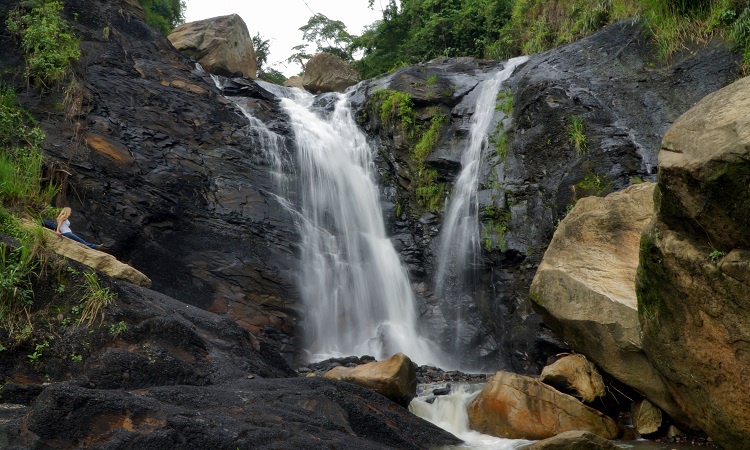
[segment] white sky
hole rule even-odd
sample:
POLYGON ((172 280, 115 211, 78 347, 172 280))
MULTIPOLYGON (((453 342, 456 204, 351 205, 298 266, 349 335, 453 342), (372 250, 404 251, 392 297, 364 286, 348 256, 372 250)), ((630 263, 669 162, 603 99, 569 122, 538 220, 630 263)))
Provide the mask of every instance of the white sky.
MULTIPOLYGON (((292 47, 304 43, 300 29, 315 12, 323 14, 332 20, 338 20, 344 23, 351 34, 360 35, 364 27, 383 17, 380 7, 381 0, 376 0, 374 10, 368 9, 368 0, 262 0, 258 1, 242 0, 186 0, 186 8, 185 17, 188 22, 235 13, 239 14, 246 23, 251 36, 257 33, 270 41, 270 50, 269 65, 289 77, 297 74, 301 69, 298 65, 284 62, 292 53, 292 47)), ((314 53, 314 45, 309 45, 308 52, 314 53)))

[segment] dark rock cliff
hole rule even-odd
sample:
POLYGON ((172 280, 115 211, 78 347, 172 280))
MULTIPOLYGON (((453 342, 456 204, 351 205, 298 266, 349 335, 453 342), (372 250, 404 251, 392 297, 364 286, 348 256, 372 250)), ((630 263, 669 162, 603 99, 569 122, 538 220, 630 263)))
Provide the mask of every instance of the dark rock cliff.
MULTIPOLYGON (((43 97, 33 88, 20 95, 21 102, 38 117, 47 136, 44 149, 50 162, 50 176, 65 183, 60 203, 73 207, 72 228, 92 241, 104 243, 114 255, 147 274, 153 280, 153 289, 195 306, 229 316, 250 331, 271 337, 291 361, 294 331, 298 315, 298 295, 294 284, 296 231, 285 210, 273 199, 274 183, 269 172, 269 161, 243 115, 221 96, 209 76, 196 69, 194 63, 176 52, 169 42, 139 19, 140 7, 134 1, 67 1, 65 13, 81 38, 82 58, 74 65, 73 82, 43 97)), ((16 44, 4 28, 10 4, 0 6, 0 69, 5 80, 23 87, 22 59, 16 44)), ((271 123, 280 115, 276 104, 257 93, 249 106, 271 123)))
MULTIPOLYGON (((472 293, 438 298, 432 293, 442 215, 419 206, 415 193, 418 174, 409 170, 412 141, 396 126, 383 123, 371 99, 374 92, 384 88, 410 93, 420 122, 427 123, 435 113, 449 114, 450 123, 442 129, 437 145, 424 163, 439 172, 437 181, 452 183, 460 169, 460 158, 473 110, 475 85, 503 66, 499 64, 465 59, 438 61, 398 70, 393 74, 360 84, 352 100, 361 122, 378 146, 378 162, 391 232, 421 296, 420 312, 424 323, 446 348, 456 348, 464 366, 487 370, 502 368, 537 374, 547 356, 565 345, 555 340, 531 309, 527 291, 539 262, 559 220, 577 199, 589 195, 603 195, 641 181, 654 179, 659 141, 667 127, 696 101, 732 81, 738 71, 738 57, 718 41, 676 56, 669 64, 657 59, 654 46, 637 22, 623 21, 580 41, 532 57, 506 82, 503 96, 512 98, 512 113, 497 112, 491 130, 491 141, 483 151, 478 197, 483 243, 482 265, 472 293), (576 121, 586 139, 576 150, 573 126, 576 121), (497 146, 497 127, 508 135, 504 149, 497 146), (455 322, 460 315, 463 324, 457 335, 455 322)), ((498 111, 504 108, 499 97, 498 111)), ((447 183, 444 196, 451 191, 447 183)))

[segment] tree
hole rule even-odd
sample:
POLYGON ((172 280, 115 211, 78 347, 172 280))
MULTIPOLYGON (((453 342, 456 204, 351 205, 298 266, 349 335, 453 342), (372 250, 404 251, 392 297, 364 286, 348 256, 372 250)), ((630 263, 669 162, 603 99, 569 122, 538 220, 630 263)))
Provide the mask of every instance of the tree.
POLYGON ((268 60, 270 56, 270 40, 265 38, 258 33, 251 38, 256 58, 257 76, 261 80, 276 84, 283 84, 287 78, 279 71, 271 67, 267 67, 268 60))
POLYGON ((184 11, 186 7, 184 0, 139 0, 144 9, 146 23, 155 28, 163 34, 167 35, 178 25, 184 23, 184 11))
POLYGON ((308 23, 300 28, 303 33, 303 40, 313 43, 317 46, 317 52, 327 52, 332 53, 340 57, 346 61, 351 62, 352 56, 350 47, 355 36, 348 33, 346 26, 343 22, 336 20, 332 20, 322 14, 317 13, 308 20, 308 23))
POLYGON ((270 41, 268 39, 264 39, 258 32, 256 35, 251 38, 253 47, 255 53, 256 59, 257 73, 262 73, 268 60, 269 52, 270 41))
POLYGON ((287 62, 300 64, 303 73, 305 70, 306 62, 313 56, 307 52, 307 44, 301 44, 292 48, 294 53, 288 58, 287 57, 287 62))

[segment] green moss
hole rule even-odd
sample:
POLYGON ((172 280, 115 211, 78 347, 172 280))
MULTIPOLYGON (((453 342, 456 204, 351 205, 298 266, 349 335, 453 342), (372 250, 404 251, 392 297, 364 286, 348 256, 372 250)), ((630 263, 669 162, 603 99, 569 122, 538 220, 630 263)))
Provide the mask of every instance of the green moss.
POLYGON ((670 289, 666 272, 663 265, 663 255, 652 239, 647 233, 641 236, 640 244, 639 263, 636 280, 636 291, 639 315, 657 322, 661 318, 669 317, 669 312, 663 300, 665 291, 670 289))
POLYGON ((589 195, 602 195, 612 184, 611 182, 605 183, 600 176, 593 172, 589 172, 583 179, 576 184, 576 195, 578 198, 589 195))
POLYGON ((483 212, 483 218, 482 245, 487 252, 495 250, 507 251, 507 241, 505 236, 511 217, 510 210, 498 208, 493 205, 487 205, 483 212))
POLYGON ((398 124, 403 132, 407 132, 415 125, 416 119, 416 114, 410 94, 390 89, 385 89, 375 92, 370 99, 379 105, 379 116, 383 125, 393 125, 398 124))
POLYGON ((440 114, 436 114, 432 118, 430 125, 426 132, 423 133, 420 139, 413 148, 412 153, 412 157, 417 161, 422 162, 432 152, 438 141, 442 130, 444 126, 448 121, 447 117, 440 114))
POLYGON ((496 100, 496 111, 502 111, 507 116, 511 116, 513 111, 514 102, 514 98, 512 93, 510 89, 507 88, 499 92, 498 92, 496 100))

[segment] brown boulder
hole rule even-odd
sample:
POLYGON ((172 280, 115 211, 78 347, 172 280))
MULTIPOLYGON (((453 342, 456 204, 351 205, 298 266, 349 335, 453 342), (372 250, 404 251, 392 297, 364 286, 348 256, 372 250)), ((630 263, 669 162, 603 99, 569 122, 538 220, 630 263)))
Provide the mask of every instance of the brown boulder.
POLYGON ((635 389, 680 422, 690 424, 689 420, 675 401, 656 370, 642 350, 635 284, 641 234, 653 216, 653 203, 654 183, 642 183, 604 197, 589 197, 581 199, 559 225, 532 282, 530 293, 534 308, 551 328, 578 352, 585 355, 604 371, 623 383, 635 389))
POLYGON ((660 155, 655 219, 642 237, 637 286, 640 318, 643 326, 643 348, 687 414, 722 448, 747 448, 750 437, 750 333, 750 251, 750 79, 745 78, 706 97, 675 121, 664 137, 660 155))
POLYGON ((569 393, 587 403, 590 403, 597 399, 606 395, 605 385, 601 376, 593 363, 588 360, 583 355, 577 354, 575 355, 569 355, 544 368, 540 376, 540 381, 553 387, 562 392, 569 393))
POLYGON ((558 435, 535 443, 525 448, 524 450, 621 450, 618 446, 608 440, 589 432, 581 431, 569 431, 558 435))
POLYGON ((250 35, 246 25, 240 16, 236 14, 222 16, 183 24, 174 29, 168 38, 177 50, 198 62, 207 72, 228 77, 240 71, 245 77, 256 78, 257 62, 250 35))
POLYGON ((518 439, 546 439, 567 431, 579 430, 592 432, 606 439, 614 439, 620 434, 617 424, 610 418, 598 411, 585 405, 573 397, 559 392, 536 379, 507 372, 497 372, 478 396, 468 405, 469 424, 473 430, 503 438, 518 439))
POLYGON ((369 363, 350 368, 342 366, 336 367, 325 374, 323 377, 359 385, 377 392, 403 406, 408 406, 409 402, 416 396, 416 387, 417 383, 415 365, 407 356, 400 352, 383 361, 369 363))
POLYGON ((652 434, 658 431, 662 424, 662 414, 660 410, 652 404, 646 400, 642 400, 634 403, 632 414, 633 426, 638 433, 642 435, 652 434))
POLYGON ((323 52, 317 54, 310 59, 306 65, 302 83, 304 88, 312 93, 329 92, 343 92, 346 88, 360 82, 359 76, 355 69, 340 58, 330 53, 323 52))
POLYGON ((303 77, 299 76, 295 76, 288 78, 283 84, 284 87, 294 87, 302 89, 304 89, 303 82, 303 77))

